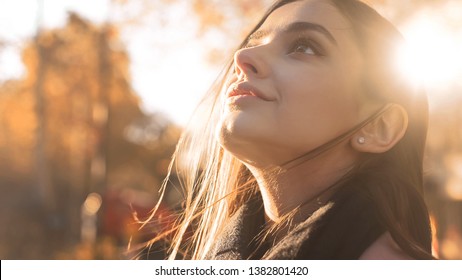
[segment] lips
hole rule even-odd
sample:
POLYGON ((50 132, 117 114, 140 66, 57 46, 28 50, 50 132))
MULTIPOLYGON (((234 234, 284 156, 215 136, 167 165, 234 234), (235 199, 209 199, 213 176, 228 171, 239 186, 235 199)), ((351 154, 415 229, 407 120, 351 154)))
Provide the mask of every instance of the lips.
POLYGON ((227 95, 228 98, 236 96, 254 96, 261 99, 265 101, 272 101, 272 99, 267 96, 266 96, 258 89, 249 83, 249 82, 245 81, 245 82, 236 83, 231 85, 228 90, 227 95))

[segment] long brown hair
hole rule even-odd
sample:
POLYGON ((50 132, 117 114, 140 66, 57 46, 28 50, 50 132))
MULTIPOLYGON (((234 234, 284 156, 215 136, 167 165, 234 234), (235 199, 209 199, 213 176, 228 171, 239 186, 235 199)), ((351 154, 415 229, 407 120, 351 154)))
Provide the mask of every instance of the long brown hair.
MULTIPOLYGON (((356 41, 366 63, 366 70, 363 74, 363 97, 387 104, 392 103, 400 104, 407 112, 409 119, 408 129, 403 138, 396 146, 384 154, 364 154, 353 172, 349 183, 362 183, 366 188, 364 189, 375 203, 382 223, 402 250, 410 256, 417 259, 431 259, 431 233, 428 213, 422 197, 422 165, 427 126, 427 106, 425 96, 414 92, 405 82, 400 80, 392 66, 394 46, 403 40, 400 34, 395 27, 367 5, 356 0, 326 0, 337 8, 351 24, 356 41)), ((218 80, 199 106, 193 119, 180 140, 169 170, 178 174, 185 192, 185 206, 173 231, 174 235, 169 252, 171 260, 180 257, 191 259, 203 259, 215 239, 234 212, 247 201, 257 189, 254 179, 246 167, 231 154, 220 146, 215 139, 215 131, 221 111, 221 99, 226 79, 232 74, 231 60, 218 80), (186 233, 192 229, 192 236, 186 233)), ((275 3, 266 13, 249 35, 256 31, 274 10, 289 3, 303 0, 282 0, 275 3)), ((156 242, 166 234, 155 237, 151 242, 156 242)), ((163 185, 163 192, 168 184, 168 176, 163 185)), ((246 44, 245 39, 240 48, 246 44)))
POLYGON ((361 2, 353 0, 330 0, 351 23, 357 43, 365 58, 367 71, 364 75, 364 92, 367 96, 385 103, 397 103, 404 107, 409 117, 409 124, 406 133, 401 141, 392 149, 386 153, 375 155, 365 155, 357 168, 357 172, 364 180, 368 180, 368 190, 376 205, 383 223, 397 244, 410 256, 417 259, 431 259, 431 230, 428 212, 422 196, 423 192, 423 157, 426 138, 428 118, 428 109, 426 97, 423 93, 410 87, 408 83, 400 78, 395 65, 395 54, 396 47, 403 43, 404 39, 396 28, 373 9, 361 2))

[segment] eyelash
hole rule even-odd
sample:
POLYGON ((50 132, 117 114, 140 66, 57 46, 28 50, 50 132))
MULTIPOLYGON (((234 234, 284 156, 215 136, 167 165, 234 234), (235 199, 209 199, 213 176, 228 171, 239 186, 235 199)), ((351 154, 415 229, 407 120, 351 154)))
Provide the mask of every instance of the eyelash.
POLYGON ((258 46, 258 44, 252 43, 251 44, 250 40, 247 40, 242 47, 243 49, 250 48, 257 46, 258 46))
MULTIPOLYGON (((324 53, 321 46, 314 40, 308 37, 300 37, 296 39, 289 45, 288 52, 289 54, 298 53, 297 48, 300 46, 305 46, 309 48, 313 51, 313 54, 306 54, 309 55, 323 56, 325 54, 324 53)), ((251 48, 259 45, 255 43, 251 43, 249 38, 242 48, 251 48)))
POLYGON ((310 55, 322 55, 323 53, 318 43, 311 39, 309 38, 301 37, 294 40, 291 44, 289 48, 289 54, 295 53, 299 53, 301 51, 297 51, 298 47, 302 46, 307 47, 312 50, 313 54, 310 55))

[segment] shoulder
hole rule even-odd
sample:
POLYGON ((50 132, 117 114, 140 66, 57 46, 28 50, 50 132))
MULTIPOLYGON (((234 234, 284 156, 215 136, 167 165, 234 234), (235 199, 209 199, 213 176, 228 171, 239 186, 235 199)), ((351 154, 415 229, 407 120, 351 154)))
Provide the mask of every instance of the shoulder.
POLYGON ((412 258, 403 251, 396 243, 391 236, 389 232, 383 234, 368 247, 362 254, 359 259, 364 260, 408 260, 412 258))

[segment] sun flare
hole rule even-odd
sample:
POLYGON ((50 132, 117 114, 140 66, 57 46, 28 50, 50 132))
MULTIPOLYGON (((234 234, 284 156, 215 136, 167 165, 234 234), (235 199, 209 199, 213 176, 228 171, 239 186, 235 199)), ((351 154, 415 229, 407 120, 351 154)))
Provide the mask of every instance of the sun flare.
POLYGON ((398 66, 403 75, 413 84, 420 85, 426 88, 439 89, 450 86, 452 84, 458 82, 458 78, 462 77, 462 42, 454 32, 450 30, 441 23, 441 18, 435 16, 433 17, 427 15, 415 19, 403 28, 403 32, 406 38, 406 45, 401 46, 397 59, 398 66))

